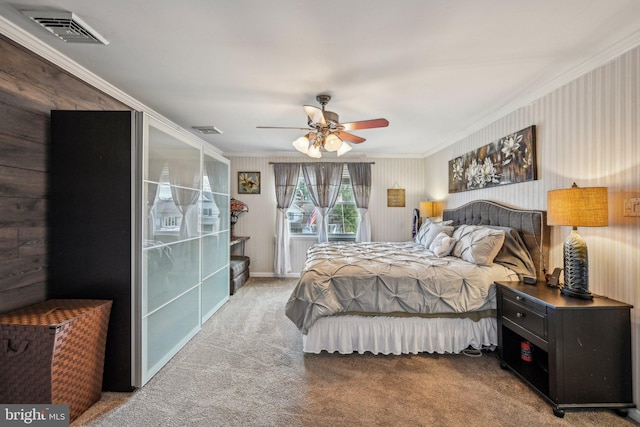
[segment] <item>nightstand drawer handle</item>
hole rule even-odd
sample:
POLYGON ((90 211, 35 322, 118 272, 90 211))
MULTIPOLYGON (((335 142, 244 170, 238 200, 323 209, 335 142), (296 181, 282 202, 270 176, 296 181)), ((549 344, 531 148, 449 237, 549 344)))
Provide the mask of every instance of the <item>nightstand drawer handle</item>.
POLYGON ((517 312, 516 316, 519 318, 523 318, 525 317, 525 313, 517 312))
POLYGON ((524 298, 520 296, 516 296, 516 300, 519 301, 523 301, 524 299, 524 298))

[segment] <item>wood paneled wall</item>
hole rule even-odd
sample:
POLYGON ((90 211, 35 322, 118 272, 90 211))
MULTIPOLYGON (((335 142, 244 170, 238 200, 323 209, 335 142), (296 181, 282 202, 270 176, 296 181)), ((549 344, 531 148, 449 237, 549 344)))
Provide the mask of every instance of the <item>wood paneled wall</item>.
POLYGON ((50 110, 57 109, 99 110, 132 110, 129 107, 87 84, 6 38, 0 35, 0 127, 0 312, 6 311, 44 300, 46 296, 47 264, 46 220, 47 198, 47 148, 50 140, 49 135, 50 110))

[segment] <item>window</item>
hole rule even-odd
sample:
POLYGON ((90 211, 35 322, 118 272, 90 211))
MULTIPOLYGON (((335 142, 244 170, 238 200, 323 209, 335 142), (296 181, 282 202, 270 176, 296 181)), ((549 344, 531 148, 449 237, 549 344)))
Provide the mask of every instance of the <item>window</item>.
MULTIPOLYGON (((334 206, 330 211, 328 215, 328 229, 329 239, 355 238, 357 230, 359 217, 355 203, 348 169, 345 165, 338 197, 334 206)), ((293 203, 287 212, 290 224, 290 232, 294 235, 318 235, 315 208, 304 180, 302 170, 300 172, 293 203)))

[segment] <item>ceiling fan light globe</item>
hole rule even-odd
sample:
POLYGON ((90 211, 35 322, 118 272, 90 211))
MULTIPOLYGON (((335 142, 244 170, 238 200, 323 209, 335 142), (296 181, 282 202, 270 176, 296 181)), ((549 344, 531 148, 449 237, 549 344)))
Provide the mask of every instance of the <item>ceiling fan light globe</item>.
POLYGON ((329 152, 333 152, 338 150, 340 149, 342 145, 342 141, 339 137, 332 133, 326 137, 324 145, 325 150, 329 152))
POLYGON ((321 158, 321 153, 320 148, 316 145, 315 144, 310 147, 309 148, 306 154, 310 157, 315 158, 321 158))
POLYGON ((292 143, 293 147, 297 150, 305 154, 307 154, 309 150, 309 139, 305 136, 301 136, 292 143))
POLYGON ((352 148, 349 144, 343 141, 341 146, 340 147, 337 151, 337 156, 340 156, 350 151, 352 148))

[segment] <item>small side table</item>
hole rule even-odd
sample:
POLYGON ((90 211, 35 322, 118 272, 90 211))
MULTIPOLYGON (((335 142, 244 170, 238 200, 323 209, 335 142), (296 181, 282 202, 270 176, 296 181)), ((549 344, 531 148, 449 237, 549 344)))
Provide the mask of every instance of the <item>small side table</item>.
POLYGON ((240 255, 244 257, 245 246, 245 242, 251 238, 248 236, 232 236, 230 240, 230 247, 233 252, 234 247, 239 245, 240 251, 240 255))
POLYGON ((249 269, 250 263, 250 258, 244 255, 245 251, 245 242, 251 238, 248 236, 233 236, 230 240, 230 249, 232 254, 230 256, 230 295, 234 295, 237 291, 246 281, 249 277, 250 273, 249 269), (235 247, 239 248, 240 255, 234 255, 233 252, 235 247))
POLYGON ((231 248, 232 253, 234 249, 237 245, 240 249, 240 255, 244 256, 244 242, 245 242, 251 238, 252 237, 246 236, 231 236, 231 240, 229 241, 229 245, 231 248))

